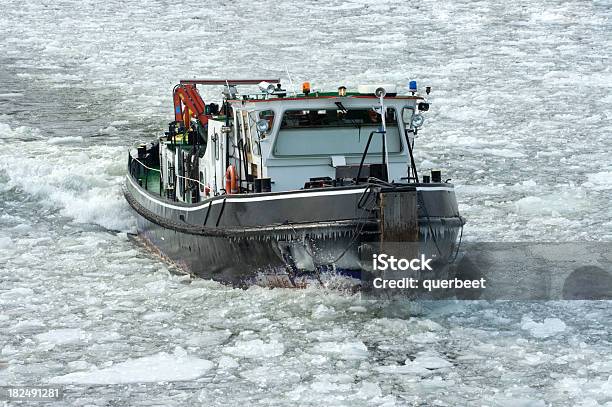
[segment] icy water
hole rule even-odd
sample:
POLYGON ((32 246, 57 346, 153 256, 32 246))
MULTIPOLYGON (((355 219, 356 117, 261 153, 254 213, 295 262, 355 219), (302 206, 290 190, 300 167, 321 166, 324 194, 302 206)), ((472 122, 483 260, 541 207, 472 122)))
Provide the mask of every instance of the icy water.
POLYGON ((322 290, 237 290, 203 280, 191 281, 169 272, 168 266, 128 238, 135 221, 120 193, 127 147, 162 130, 171 118, 171 88, 178 78, 209 77, 281 76, 287 67, 295 82, 310 80, 315 87, 327 88, 376 81, 404 83, 413 78, 433 87, 432 108, 417 141, 417 159, 423 169, 438 167, 456 184, 460 208, 469 221, 464 235, 469 241, 612 241, 612 77, 610 65, 612 4, 608 1, 461 2, 423 1, 412 4, 397 1, 176 3, 144 1, 3 1, 0 22, 0 385, 58 383, 66 387, 63 405, 364 405, 611 406, 612 402, 612 308, 611 302, 484 303, 372 304, 355 297, 322 290))

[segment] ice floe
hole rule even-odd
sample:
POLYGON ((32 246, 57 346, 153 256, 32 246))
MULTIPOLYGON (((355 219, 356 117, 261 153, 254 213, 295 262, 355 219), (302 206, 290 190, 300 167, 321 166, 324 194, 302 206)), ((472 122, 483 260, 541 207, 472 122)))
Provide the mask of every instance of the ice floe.
POLYGON ((171 354, 161 352, 157 354, 136 359, 132 359, 103 368, 71 373, 61 376, 52 377, 49 382, 55 384, 111 384, 179 381, 192 380, 202 376, 213 367, 213 362, 178 352, 171 354))
POLYGON ((537 338, 544 338, 552 336, 566 331, 567 326, 563 321, 557 318, 546 318, 541 322, 537 322, 533 320, 528 316, 524 316, 521 322, 521 329, 529 331, 531 335, 537 338))
POLYGON ((253 339, 255 340, 240 341, 236 341, 233 346, 227 346, 222 349, 222 352, 228 354, 238 357, 249 358, 269 358, 279 356, 283 354, 285 349, 283 343, 277 342, 276 340, 272 340, 266 343, 260 339, 253 339))

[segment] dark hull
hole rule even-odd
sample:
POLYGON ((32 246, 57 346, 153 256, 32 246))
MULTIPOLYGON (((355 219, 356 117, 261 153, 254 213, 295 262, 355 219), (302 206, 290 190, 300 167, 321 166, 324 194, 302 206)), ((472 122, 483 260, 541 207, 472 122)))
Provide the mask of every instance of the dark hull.
MULTIPOLYGON (((293 285, 304 275, 318 276, 321 271, 333 270, 358 276, 362 266, 359 257, 362 245, 377 245, 383 236, 379 197, 385 187, 370 184, 345 187, 315 189, 275 193, 218 196, 193 205, 170 201, 148 192, 128 175, 125 190, 126 199, 138 214, 138 233, 163 254, 186 270, 198 276, 241 286, 257 283, 272 285, 293 285)), ((418 198, 414 234, 398 235, 397 240, 418 242, 425 253, 432 253, 442 259, 452 258, 463 220, 459 215, 452 184, 419 184, 404 189, 418 198)), ((396 235, 386 233, 396 241, 396 235)))

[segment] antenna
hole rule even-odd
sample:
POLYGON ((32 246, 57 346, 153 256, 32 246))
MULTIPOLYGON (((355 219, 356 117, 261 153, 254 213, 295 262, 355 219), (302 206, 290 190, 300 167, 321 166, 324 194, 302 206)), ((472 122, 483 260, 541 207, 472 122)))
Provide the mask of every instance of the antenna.
POLYGON ((286 73, 291 86, 294 97, 298 95, 297 94, 292 80, 287 66, 285 66, 286 73))

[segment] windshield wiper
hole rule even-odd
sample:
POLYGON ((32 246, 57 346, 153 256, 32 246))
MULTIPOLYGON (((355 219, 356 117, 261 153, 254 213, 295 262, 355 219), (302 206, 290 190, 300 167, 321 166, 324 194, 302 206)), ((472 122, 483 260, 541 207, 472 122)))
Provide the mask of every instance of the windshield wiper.
MULTIPOLYGON (((337 101, 339 102, 335 102, 336 106, 344 113, 348 116, 348 111, 341 102, 337 101)), ((351 118, 348 118, 353 125, 358 129, 359 129, 359 131, 361 126, 351 118)))

